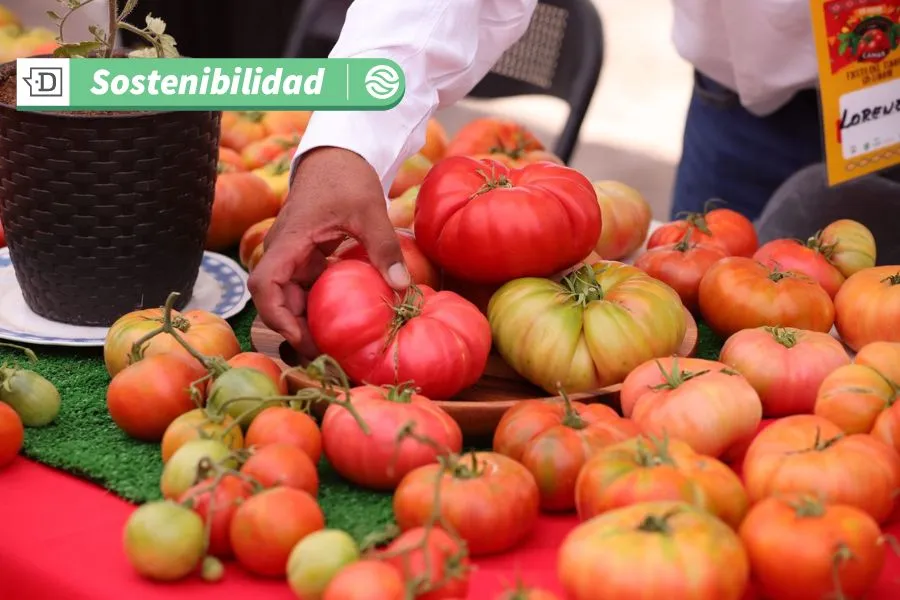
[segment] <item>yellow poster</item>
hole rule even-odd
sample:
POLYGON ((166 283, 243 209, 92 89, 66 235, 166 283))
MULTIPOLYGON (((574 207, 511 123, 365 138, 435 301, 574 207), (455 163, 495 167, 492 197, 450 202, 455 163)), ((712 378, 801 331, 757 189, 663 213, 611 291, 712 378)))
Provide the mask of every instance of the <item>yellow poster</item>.
POLYGON ((811 0, 812 20, 818 58, 821 102, 827 171, 830 185, 834 185, 896 165, 900 163, 900 23, 900 0, 811 0))

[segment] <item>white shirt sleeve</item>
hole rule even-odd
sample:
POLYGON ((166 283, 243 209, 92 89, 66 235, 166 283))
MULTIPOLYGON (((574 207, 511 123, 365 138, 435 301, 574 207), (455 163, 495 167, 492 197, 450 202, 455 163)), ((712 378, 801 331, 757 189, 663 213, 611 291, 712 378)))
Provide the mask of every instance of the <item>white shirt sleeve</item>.
POLYGON ((348 149, 362 156, 375 170, 387 190, 400 165, 424 145, 427 122, 437 108, 451 104, 467 95, 497 62, 505 50, 516 42, 527 30, 537 0, 355 0, 349 10, 339 39, 330 56, 334 58, 386 58, 395 61, 404 71, 406 82, 405 96, 397 106, 387 111, 355 112, 315 112, 302 139, 293 163, 303 154, 317 147, 330 146, 348 149))

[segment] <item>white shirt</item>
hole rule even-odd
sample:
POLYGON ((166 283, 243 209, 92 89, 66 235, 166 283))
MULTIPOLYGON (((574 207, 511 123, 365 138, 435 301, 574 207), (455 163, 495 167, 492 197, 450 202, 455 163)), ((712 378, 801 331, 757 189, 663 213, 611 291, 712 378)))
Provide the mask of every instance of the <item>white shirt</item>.
MULTIPOLYGON (((398 106, 386 112, 317 112, 313 117, 299 147, 297 156, 317 147, 334 146, 357 152, 373 166, 387 189, 402 162, 422 147, 427 120, 439 106, 444 106, 464 97, 500 58, 503 52, 524 34, 537 0, 416 0, 410 1, 356 0, 349 11, 340 38, 330 55, 335 58, 382 57, 395 60, 404 70, 407 85, 404 98, 398 106)), ((674 0, 675 12, 673 39, 679 53, 700 71, 738 93, 742 104, 758 116, 772 113, 789 100, 798 90, 815 86, 817 71, 808 0, 674 0)))

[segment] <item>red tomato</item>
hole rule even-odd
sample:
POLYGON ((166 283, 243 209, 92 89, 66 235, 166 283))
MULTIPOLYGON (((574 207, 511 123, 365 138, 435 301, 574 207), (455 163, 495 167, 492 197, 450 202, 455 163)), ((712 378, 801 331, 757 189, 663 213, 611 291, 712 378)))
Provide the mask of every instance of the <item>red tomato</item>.
POLYGON ((433 464, 419 467, 405 476, 395 491, 393 503, 396 521, 401 530, 405 531, 426 525, 434 513, 436 501, 440 503, 440 513, 445 522, 465 540, 469 551, 474 556, 494 554, 508 550, 523 540, 533 529, 539 513, 539 491, 533 475, 520 464, 505 456, 491 452, 475 452, 449 464, 433 464), (435 485, 439 479, 440 493, 435 485))
MULTIPOLYGON (((208 356, 217 356, 227 360, 241 351, 239 342, 227 321, 212 313, 200 310, 193 310, 182 313, 173 310, 171 316, 175 327, 187 343, 201 354, 208 356)), ((158 308, 134 311, 119 318, 109 329, 104 345, 104 359, 110 376, 114 376, 129 365, 133 344, 146 335, 158 329, 162 322, 163 310, 158 308)), ((144 358, 155 354, 174 353, 187 357, 191 356, 171 335, 163 333, 156 336, 144 345, 143 352, 144 358)))
POLYGON ((352 380, 379 385, 413 381, 423 395, 432 398, 448 398, 477 381, 484 371, 491 345, 490 327, 484 315, 472 304, 452 292, 436 292, 427 286, 411 287, 402 297, 391 289, 377 270, 367 263, 354 260, 343 260, 329 266, 312 287, 307 297, 307 314, 311 336, 320 351, 334 357, 352 380))
POLYGON ((295 133, 275 133, 257 141, 252 142, 242 149, 241 154, 246 170, 253 170, 286 158, 290 160, 296 151, 300 141, 300 136, 295 133))
POLYGON ((179 354, 159 354, 149 356, 129 366, 114 376, 108 387, 106 397, 108 411, 113 421, 130 436, 143 441, 160 441, 167 429, 175 419, 197 407, 190 386, 205 376, 206 371, 202 365, 192 358, 185 358, 179 354))
POLYGON ((818 390, 825 378, 837 368, 850 363, 851 359, 841 343, 829 334, 782 327, 761 327, 737 332, 726 341, 720 353, 720 361, 742 374, 757 392, 762 403, 764 417, 775 417, 812 412, 815 405, 818 390))
POLYGON ((305 452, 316 465, 319 461, 322 451, 322 439, 321 434, 314 420, 308 414, 286 407, 275 406, 265 409, 257 415, 248 428, 245 439, 246 446, 260 448, 271 444, 280 443, 290 444, 305 452))
POLYGON ((276 219, 275 217, 270 217, 253 225, 245 231, 240 241, 239 250, 239 259, 241 264, 245 267, 249 268, 254 253, 263 243, 266 236, 276 219))
POLYGON ((241 157, 240 153, 227 147, 221 146, 218 152, 218 168, 223 171, 230 172, 237 171, 239 172, 247 170, 241 157))
POLYGON ((252 489, 249 483, 233 475, 225 475, 217 483, 215 479, 207 479, 190 488, 179 497, 178 503, 187 503, 205 522, 211 518, 209 544, 207 553, 220 558, 229 558, 233 555, 230 539, 230 525, 235 512, 242 502, 251 496, 252 489))
POLYGON ((253 173, 243 172, 222 172, 217 177, 211 218, 206 240, 206 248, 212 250, 222 250, 238 245, 245 232, 252 226, 268 218, 275 217, 281 208, 281 200, 263 179, 253 173))
POLYGON ((835 307, 827 292, 815 281, 804 275, 770 268, 750 258, 730 257, 717 262, 709 269, 701 281, 699 289, 699 309, 707 324, 720 336, 727 337, 741 330, 763 326, 791 327, 826 333, 830 331, 834 323, 835 307))
POLYGON ((816 244, 808 245, 792 239, 779 239, 768 242, 758 249, 752 258, 769 267, 776 268, 783 271, 794 272, 805 275, 818 282, 830 297, 834 298, 844 281, 844 277, 836 267, 830 263, 826 256, 816 244))
POLYGON ((403 532, 382 553, 374 555, 401 572, 405 582, 417 582, 416 590, 430 589, 425 593, 419 593, 415 595, 416 600, 446 600, 466 597, 468 593, 470 563, 464 546, 438 526, 426 528, 419 527, 403 532))
POLYGON ((558 576, 570 600, 595 600, 599 598, 634 598, 678 600, 740 600, 744 595, 750 579, 750 570, 747 556, 736 533, 719 520, 702 510, 680 502, 663 501, 643 503, 615 510, 581 524, 569 533, 560 547, 558 557, 558 576))
POLYGON ((341 569, 329 583, 325 590, 321 600, 405 600, 407 596, 406 586, 398 569, 384 562, 376 560, 360 560, 341 569))
POLYGON ((20 418, 16 412, 7 404, 0 402, 0 468, 4 467, 12 462, 19 452, 22 446, 24 439, 24 428, 20 418))
POLYGON ((461 155, 470 156, 478 154, 520 152, 545 149, 543 145, 526 127, 513 121, 491 117, 483 117, 469 122, 456 133, 446 150, 446 156, 454 156, 461 155))
POLYGON ((849 219, 841 219, 830 224, 815 237, 816 243, 827 255, 830 261, 845 277, 849 277, 862 269, 874 267, 876 260, 876 243, 873 235, 870 230, 860 223, 849 219))
POLYGON ((892 448, 868 434, 845 435, 839 427, 822 417, 813 415, 794 415, 774 422, 759 433, 750 445, 743 463, 743 477, 749 497, 754 503, 768 497, 790 493, 817 494, 830 503, 852 505, 866 512, 879 522, 884 522, 894 510, 896 491, 900 485, 900 458, 892 448))
POLYGON ((318 473, 315 465, 307 454, 295 446, 282 443, 276 443, 252 450, 251 456, 242 466, 240 472, 256 481, 265 487, 285 486, 305 491, 314 497, 318 495, 319 480, 318 473))
POLYGON ((719 246, 711 243, 698 244, 690 242, 690 229, 678 243, 657 246, 640 255, 634 262, 634 266, 644 271, 651 276, 667 284, 677 292, 685 307, 695 313, 698 309, 698 298, 700 282, 705 274, 714 264, 728 256, 727 251, 719 246))
POLYGON ((233 516, 230 531, 230 540, 236 557, 242 566, 251 572, 258 575, 284 578, 289 555, 295 545, 308 534, 323 529, 325 525, 324 515, 313 497, 304 491, 288 487, 275 487, 254 495, 241 504, 233 516))
POLYGON ((2 223, 2 221, 0 221, 0 248, 2 248, 6 246, 5 235, 2 223))
POLYGON ((630 373, 621 386, 620 398, 623 414, 633 419, 644 434, 662 438, 666 436, 684 441, 698 453, 717 457, 742 440, 754 434, 761 423, 762 405, 757 394, 745 378, 720 362, 689 358, 663 358, 646 362, 630 373))
MULTIPOLYGON (((396 229, 397 234, 404 260, 413 282, 418 285, 424 285, 436 289, 440 288, 441 279, 439 271, 424 255, 417 245, 412 231, 404 229, 396 229)), ((352 259, 368 262, 369 258, 366 249, 355 240, 351 240, 347 243, 342 245, 333 255, 335 259, 352 259)))
POLYGON ((494 450, 522 463, 534 476, 539 488, 542 510, 565 511, 575 508, 574 492, 577 476, 585 462, 606 446, 639 435, 639 430, 633 422, 620 417, 609 407, 599 404, 586 405, 579 403, 536 401, 522 401, 505 413, 494 434, 494 450))
POLYGON ((691 213, 684 219, 675 221, 659 227, 650 237, 647 244, 648 249, 663 245, 676 243, 683 238, 687 230, 691 231, 691 240, 700 244, 712 243, 720 246, 733 256, 751 257, 758 247, 758 238, 752 222, 741 214, 729 209, 719 208, 703 213, 691 213))
POLYGON ((223 111, 221 122, 220 144, 238 152, 251 143, 264 138, 269 134, 262 122, 264 113, 257 111, 223 111))
POLYGON ((681 471, 664 446, 644 437, 640 437, 613 445, 600 451, 584 465, 578 476, 575 488, 575 503, 579 518, 584 521, 611 510, 638 503, 666 500, 684 502, 706 509, 708 505, 708 500, 701 485, 681 471))
POLYGON ((595 247, 595 252, 605 260, 620 260, 629 256, 641 247, 647 236, 652 216, 652 209, 642 195, 635 189, 620 182, 604 180, 592 182, 601 208, 602 229, 600 237, 595 247))
POLYGON ((835 325, 842 340, 852 349, 858 351, 867 344, 878 341, 900 342, 900 266, 882 266, 862 270, 850 277, 842 287, 835 299, 835 325))
POLYGON ((322 437, 324 452, 333 468, 345 478, 363 487, 387 490, 395 488, 406 474, 421 466, 436 462, 441 454, 460 452, 462 445, 462 433, 456 422, 436 404, 424 396, 412 393, 409 389, 386 388, 363 386, 350 391, 351 404, 368 429, 368 433, 363 432, 356 418, 344 407, 334 404, 326 410, 322 423, 322 437), (406 437, 397 445, 398 435, 412 423, 416 434, 432 440, 442 451, 425 443, 406 437))
POLYGON ((227 415, 210 415, 205 409, 196 408, 176 417, 164 432, 161 442, 161 450, 162 460, 165 464, 173 454, 185 444, 190 441, 203 438, 214 439, 220 441, 232 450, 244 448, 244 437, 239 426, 231 426, 234 422, 233 418, 227 415))
POLYGON ((594 189, 588 180, 574 169, 546 162, 528 165, 521 169, 510 169, 496 161, 475 159, 461 156, 443 160, 432 168, 419 190, 415 212, 415 227, 417 243, 427 257, 456 278, 479 283, 502 283, 519 277, 548 276, 570 267, 590 254, 600 237, 601 212, 594 189))
POLYGON ((509 589, 496 596, 494 600, 559 600, 559 597, 551 592, 539 588, 527 587, 520 583, 516 588, 509 589))
POLYGON ((750 510, 739 533, 748 555, 755 580, 765 597, 798 600, 818 600, 829 597, 842 598, 864 598, 878 579, 885 562, 886 549, 879 526, 869 515, 854 506, 822 503, 813 496, 792 495, 785 497, 763 499, 750 510), (785 548, 803 548, 800 552, 791 553, 791 559, 786 561, 783 553, 785 548))
POLYGON ((288 386, 286 378, 282 378, 282 369, 276 362, 264 354, 256 352, 242 352, 227 360, 227 364, 233 368, 238 368, 245 367, 254 369, 261 372, 271 379, 281 395, 288 395, 288 386))

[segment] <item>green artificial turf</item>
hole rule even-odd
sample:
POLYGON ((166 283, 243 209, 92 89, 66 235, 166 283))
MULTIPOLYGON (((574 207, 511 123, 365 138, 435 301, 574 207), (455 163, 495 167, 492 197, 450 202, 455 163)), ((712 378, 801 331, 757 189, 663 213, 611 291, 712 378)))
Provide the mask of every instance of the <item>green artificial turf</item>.
MULTIPOLYGON (((109 380, 100 348, 80 349, 33 346, 40 362, 28 366, 43 375, 57 386, 62 396, 62 404, 58 419, 48 427, 27 429, 23 454, 32 459, 92 481, 130 501, 140 503, 160 498, 158 484, 162 469, 159 445, 132 440, 116 427, 106 410, 105 393, 109 380)), ((358 489, 342 480, 323 459, 320 469, 320 502, 330 526, 346 530, 359 540, 392 521, 391 495, 358 489)), ((230 321, 245 351, 250 350, 249 333, 256 312, 251 306, 230 321)), ((722 342, 701 323, 697 357, 716 358, 722 342)), ((23 365, 27 360, 20 352, 0 347, 0 363, 17 361, 23 365)))

